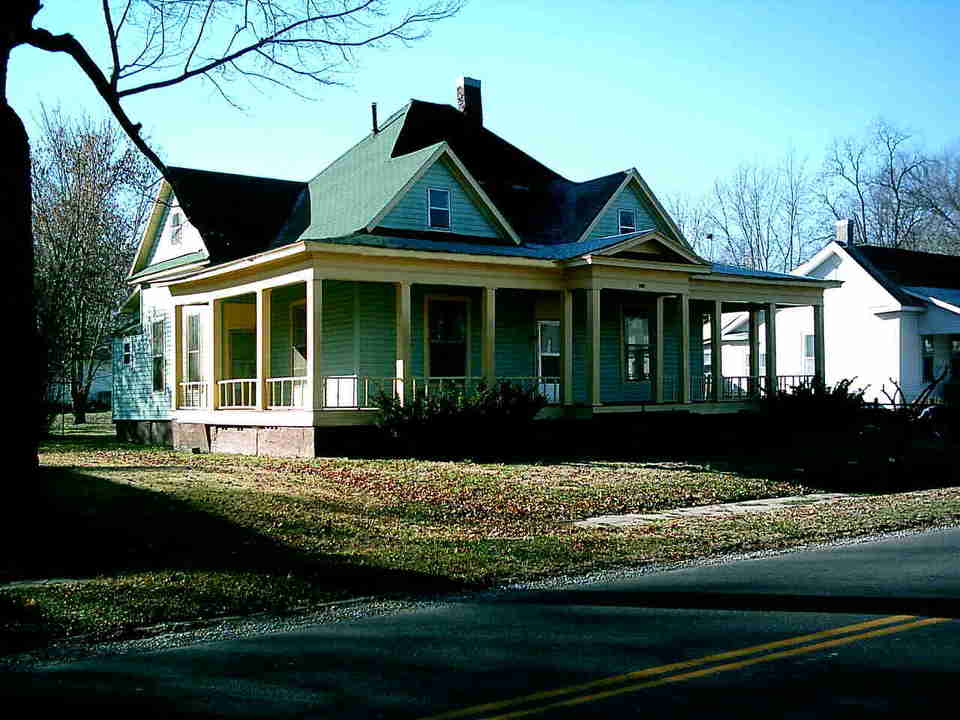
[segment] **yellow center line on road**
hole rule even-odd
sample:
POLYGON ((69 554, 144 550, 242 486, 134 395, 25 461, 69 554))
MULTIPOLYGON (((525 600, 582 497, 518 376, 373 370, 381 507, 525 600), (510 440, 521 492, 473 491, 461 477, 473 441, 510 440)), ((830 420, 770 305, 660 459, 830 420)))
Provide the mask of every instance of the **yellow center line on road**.
POLYGON ((426 717, 421 720, 445 720, 478 715, 485 712, 502 710, 538 701, 624 683, 649 677, 697 667, 703 665, 776 649, 798 645, 840 635, 848 634, 914 619, 913 615, 894 615, 768 643, 706 656, 699 658, 658 666, 575 685, 531 694, 501 701, 490 702, 426 717))
POLYGON ((711 667, 593 694, 582 696, 537 707, 489 717, 484 720, 508 720, 540 713, 553 709, 575 706, 641 690, 743 668, 754 665, 853 643, 864 639, 892 634, 949 621, 952 618, 929 618, 909 623, 883 628, 869 632, 782 651, 746 660, 711 667))

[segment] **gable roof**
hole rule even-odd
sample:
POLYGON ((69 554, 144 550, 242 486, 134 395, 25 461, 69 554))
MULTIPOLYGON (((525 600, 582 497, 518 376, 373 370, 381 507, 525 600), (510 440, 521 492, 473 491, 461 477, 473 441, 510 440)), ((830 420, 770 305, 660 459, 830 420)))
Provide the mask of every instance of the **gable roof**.
POLYGON ((267 249, 289 216, 297 199, 305 186, 302 182, 192 169, 170 166, 168 170, 174 194, 190 222, 199 230, 213 264, 244 257, 267 249))
POLYGON ((879 281, 885 282, 897 289, 913 287, 960 289, 960 256, 948 255, 874 246, 840 244, 848 253, 879 281))

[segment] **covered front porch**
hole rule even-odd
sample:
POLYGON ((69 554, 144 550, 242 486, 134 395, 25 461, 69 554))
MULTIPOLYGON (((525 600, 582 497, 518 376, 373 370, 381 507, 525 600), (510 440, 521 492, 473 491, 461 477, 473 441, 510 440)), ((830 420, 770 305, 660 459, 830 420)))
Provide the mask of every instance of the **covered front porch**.
POLYGON ((375 419, 376 398, 383 393, 405 403, 423 396, 467 394, 499 382, 515 383, 543 394, 548 404, 542 415, 588 417, 596 414, 682 409, 698 412, 731 412, 763 398, 769 388, 789 389, 823 376, 824 355, 821 293, 776 295, 772 289, 691 282, 680 287, 665 286, 662 278, 635 271, 629 284, 619 275, 610 283, 592 272, 589 283, 580 283, 576 274, 558 290, 541 281, 536 288, 430 282, 358 280, 328 277, 313 267, 243 284, 175 296, 175 421, 221 425, 308 426, 367 424, 375 419), (765 328, 767 349, 776 345, 776 308, 812 304, 816 321, 815 366, 812 375, 778 375, 775 350, 759 355, 758 327, 765 328), (746 310, 750 313, 750 374, 724 375, 722 352, 704 353, 704 329, 717 338, 723 314, 746 310))

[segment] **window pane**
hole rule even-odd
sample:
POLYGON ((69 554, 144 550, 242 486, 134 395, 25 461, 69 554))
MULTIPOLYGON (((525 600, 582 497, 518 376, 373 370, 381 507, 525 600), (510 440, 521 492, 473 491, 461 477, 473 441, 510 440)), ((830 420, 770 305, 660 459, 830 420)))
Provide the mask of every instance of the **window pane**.
POLYGON ((621 210, 619 213, 619 218, 620 232, 630 232, 636 230, 635 215, 633 211, 621 210))
POLYGON ((637 315, 624 315, 624 322, 625 325, 624 330, 625 344, 630 345, 645 344, 649 344, 650 340, 649 327, 649 319, 643 316, 637 315))
POLYGON ((561 364, 559 355, 552 356, 541 356, 541 375, 545 377, 559 377, 561 373, 561 364))
POLYGON ((807 357, 813 357, 815 354, 814 335, 804 335, 804 355, 807 357))
POLYGON ((448 210, 442 209, 431 208, 429 220, 430 227, 439 228, 450 228, 450 214, 448 210))
POLYGON ((923 353, 928 354, 934 354, 934 346, 933 339, 928 336, 922 337, 923 353))
POLYGON ((200 344, 200 316, 197 314, 188 315, 188 328, 187 347, 188 351, 194 351, 199 350, 200 344))
POLYGON ((540 325, 540 348, 541 354, 559 354, 560 350, 560 328, 559 324, 543 322, 540 325))

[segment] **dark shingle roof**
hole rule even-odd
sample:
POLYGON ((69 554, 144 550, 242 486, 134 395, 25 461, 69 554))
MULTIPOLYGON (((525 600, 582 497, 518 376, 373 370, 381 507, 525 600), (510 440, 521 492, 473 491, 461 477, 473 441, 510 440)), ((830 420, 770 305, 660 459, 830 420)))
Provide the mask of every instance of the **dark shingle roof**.
POLYGON ((302 182, 290 181, 192 169, 170 166, 168 170, 175 195, 189 220, 200 232, 214 264, 244 257, 266 250, 289 216, 296 200, 306 185, 302 182))
POLYGON ((863 245, 843 245, 846 251, 876 280, 902 304, 912 306, 922 305, 924 301, 904 288, 913 287, 960 289, 960 257, 892 248, 863 245))
POLYGON ((393 148, 392 156, 397 157, 445 140, 516 231, 522 238, 545 244, 565 243, 577 240, 599 211, 625 179, 626 173, 620 172, 581 183, 569 181, 486 128, 466 117, 457 109, 449 105, 412 100, 404 115, 402 128, 393 148))

